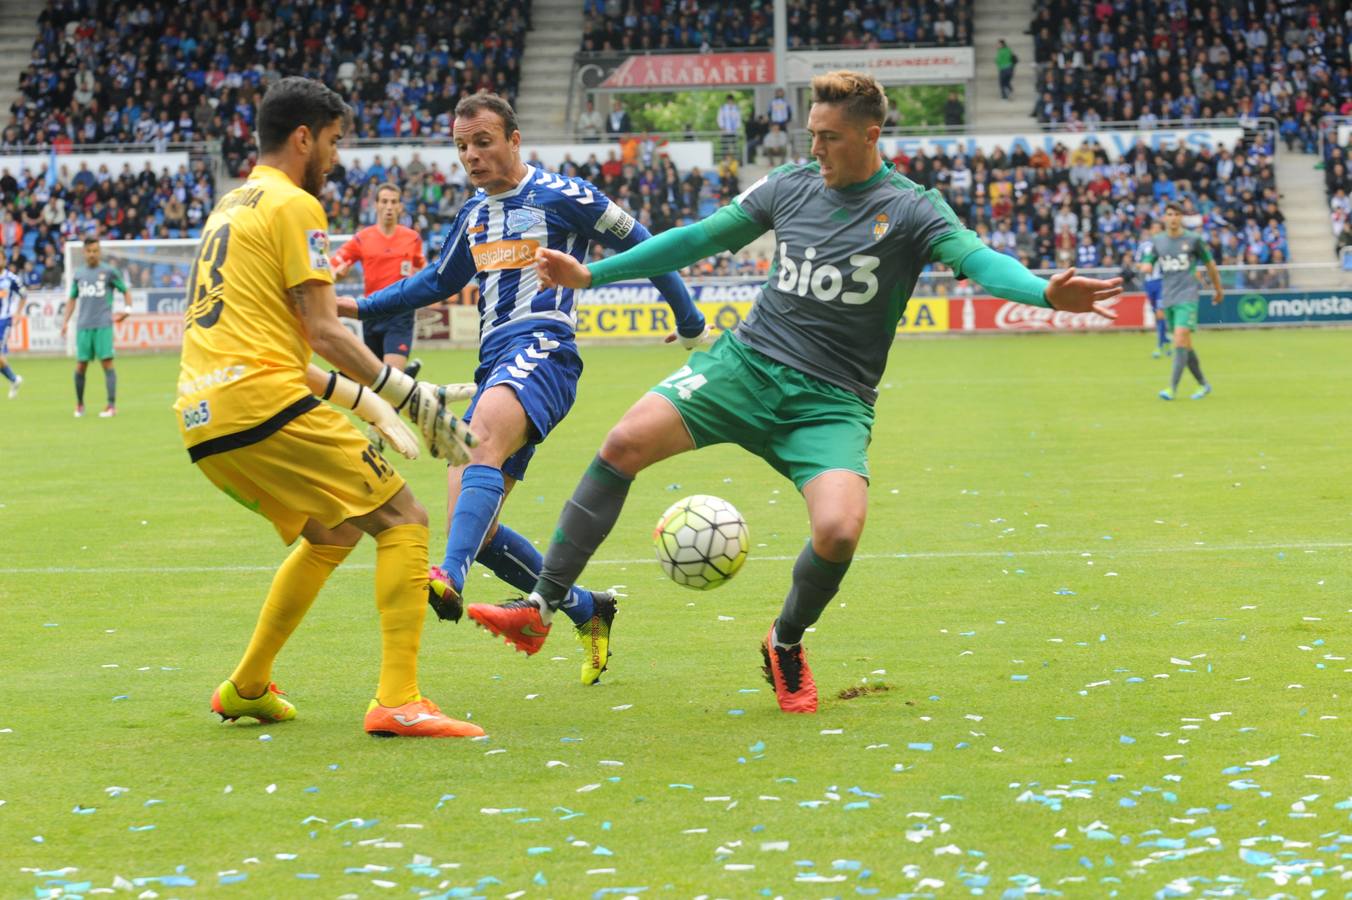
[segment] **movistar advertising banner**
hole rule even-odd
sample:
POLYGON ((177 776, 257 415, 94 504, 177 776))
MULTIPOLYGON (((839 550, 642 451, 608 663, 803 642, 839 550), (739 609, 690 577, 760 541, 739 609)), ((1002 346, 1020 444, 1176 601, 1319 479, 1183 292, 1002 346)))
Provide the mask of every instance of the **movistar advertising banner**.
POLYGON ((1204 291, 1199 307, 1200 324, 1249 325, 1263 326, 1327 322, 1352 322, 1352 291, 1335 291, 1227 291, 1221 304, 1213 305, 1204 291))

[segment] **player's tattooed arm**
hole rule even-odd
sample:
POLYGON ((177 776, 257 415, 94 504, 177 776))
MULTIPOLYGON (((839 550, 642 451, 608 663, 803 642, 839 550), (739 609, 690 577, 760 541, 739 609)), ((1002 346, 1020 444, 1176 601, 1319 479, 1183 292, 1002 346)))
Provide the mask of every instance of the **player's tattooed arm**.
POLYGON ((304 323, 307 310, 305 297, 306 293, 304 285, 298 285, 287 290, 287 297, 293 313, 304 323))

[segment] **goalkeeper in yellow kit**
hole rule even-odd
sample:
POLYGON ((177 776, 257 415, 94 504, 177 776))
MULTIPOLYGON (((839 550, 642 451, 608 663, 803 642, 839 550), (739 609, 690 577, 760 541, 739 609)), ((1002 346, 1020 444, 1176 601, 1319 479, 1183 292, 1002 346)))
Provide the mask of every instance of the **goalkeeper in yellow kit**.
POLYGON ((378 359, 337 320, 325 213, 317 198, 351 112, 337 94, 318 82, 291 76, 271 85, 258 108, 259 163, 243 185, 222 197, 206 223, 190 281, 176 410, 188 455, 209 480, 234 500, 269 519, 287 545, 301 539, 275 576, 248 648, 233 674, 213 694, 210 707, 227 721, 247 716, 267 723, 295 718, 296 710, 271 680, 272 663, 329 576, 366 532, 376 538, 376 602, 383 636, 379 685, 365 715, 364 730, 378 736, 479 736, 485 732, 476 725, 451 719, 418 692, 416 664, 427 593, 427 515, 403 481, 346 417, 315 396, 347 406, 377 426, 396 450, 416 457, 418 441, 394 410, 404 411, 418 427, 433 454, 463 464, 473 439, 437 398, 435 390, 378 359), (310 366, 313 351, 356 380, 310 366))

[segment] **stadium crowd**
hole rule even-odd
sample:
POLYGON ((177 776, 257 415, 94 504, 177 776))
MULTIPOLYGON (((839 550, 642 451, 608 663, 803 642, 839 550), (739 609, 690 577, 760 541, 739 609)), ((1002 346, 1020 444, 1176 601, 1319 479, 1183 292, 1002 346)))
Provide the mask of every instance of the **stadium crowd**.
POLYGON ((1336 131, 1331 131, 1325 149, 1324 176, 1330 210, 1332 231, 1335 237, 1336 250, 1340 255, 1347 251, 1352 251, 1352 167, 1352 136, 1341 144, 1336 141, 1336 131))
POLYGON ((1184 204, 1185 226, 1202 232, 1219 264, 1283 262, 1290 254, 1270 160, 1257 149, 1152 150, 1141 142, 1121 160, 1112 163, 1103 148, 1086 143, 1072 151, 1059 142, 1052 152, 998 147, 992 153, 897 155, 892 161, 914 181, 939 190, 958 214, 993 248, 1017 257, 1030 268, 1097 267, 1130 267, 1131 259, 1151 223, 1161 220, 1165 202, 1176 201, 1184 204))
POLYGON ((530 0, 479 0, 447 6, 432 17, 416 0, 285 0, 273 5, 247 0, 192 0, 173 4, 118 0, 48 0, 9 125, 0 134, 0 145, 123 143, 156 143, 219 139, 232 175, 249 169, 255 106, 262 86, 281 74, 305 74, 337 87, 354 109, 356 134, 365 137, 449 136, 454 105, 463 94, 488 87, 514 100, 518 85, 521 47, 529 21, 530 0))
POLYGON ((174 171, 155 171, 150 162, 137 172, 128 163, 116 174, 103 164, 92 171, 87 165, 64 158, 55 178, 50 178, 46 164, 13 172, 6 168, 0 171, 0 244, 13 269, 31 286, 59 286, 63 270, 62 248, 65 241, 77 241, 91 234, 110 239, 196 238, 200 229, 215 201, 215 186, 210 173, 200 161, 174 171))
MULTIPOLYGON (((585 0, 585 21, 582 46, 584 52, 619 52, 661 50, 703 50, 770 47, 772 43, 772 3, 768 0, 754 0, 737 4, 701 3, 694 0, 585 0)), ((788 45, 792 48, 817 47, 877 47, 910 44, 945 45, 970 45, 972 40, 971 0, 903 0, 897 3, 880 0, 787 0, 788 45)))
POLYGON ((1043 123, 1074 128, 1090 128, 1101 122, 1124 121, 1148 128, 1163 120, 1193 120, 1220 117, 1250 120, 1273 118, 1287 147, 1315 153, 1321 116, 1352 112, 1352 64, 1347 37, 1352 29, 1352 9, 1342 0, 1220 2, 1212 0, 1037 0, 1032 32, 1037 66, 1032 114, 1043 123))

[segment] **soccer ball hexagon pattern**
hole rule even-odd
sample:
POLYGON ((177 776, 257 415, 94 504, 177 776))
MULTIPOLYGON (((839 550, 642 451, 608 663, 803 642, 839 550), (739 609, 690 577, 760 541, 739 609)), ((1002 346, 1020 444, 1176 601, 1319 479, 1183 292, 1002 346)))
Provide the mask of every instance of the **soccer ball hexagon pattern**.
POLYGON ((707 590, 720 586, 735 575, 745 562, 749 549, 749 531, 745 521, 735 507, 724 499, 707 495, 692 495, 676 502, 663 513, 654 530, 654 543, 658 560, 666 574, 677 583, 694 589, 707 590))

